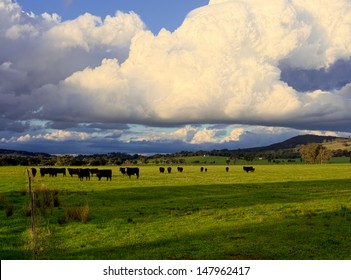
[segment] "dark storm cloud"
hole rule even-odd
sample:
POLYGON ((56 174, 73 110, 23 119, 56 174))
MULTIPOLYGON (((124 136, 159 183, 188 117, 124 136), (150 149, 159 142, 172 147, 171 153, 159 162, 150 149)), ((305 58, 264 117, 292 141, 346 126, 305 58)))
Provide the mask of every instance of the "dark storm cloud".
POLYGON ((301 92, 305 92, 318 90, 329 91, 339 90, 351 82, 351 59, 347 60, 338 60, 328 68, 314 69, 304 69, 294 68, 287 66, 282 63, 280 66, 281 71, 281 79, 296 90, 301 92))

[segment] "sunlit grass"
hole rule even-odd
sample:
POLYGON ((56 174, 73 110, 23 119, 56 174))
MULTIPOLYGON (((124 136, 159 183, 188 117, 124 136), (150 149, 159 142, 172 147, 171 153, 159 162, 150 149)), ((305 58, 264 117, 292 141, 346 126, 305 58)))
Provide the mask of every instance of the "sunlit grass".
MULTIPOLYGON (((90 181, 80 181, 75 177, 35 177, 33 184, 34 188, 41 189, 58 190, 60 206, 48 209, 38 217, 38 230, 37 258, 42 259, 351 259, 351 166, 347 164, 327 165, 257 165, 255 173, 245 173, 240 166, 230 166, 229 172, 225 173, 225 166, 207 166, 208 172, 200 172, 199 166, 184 166, 184 173, 178 173, 175 166, 171 174, 160 174, 157 166, 140 166, 140 178, 123 176, 114 166, 112 181, 99 181, 93 176, 90 181), (68 218, 63 222, 59 222, 69 209, 82 209, 89 204, 89 215, 84 224, 80 219, 68 218)), ((23 205, 27 204, 28 196, 20 193, 26 186, 26 177, 22 167, 0 168, 0 175, 3 179, 0 183, 0 208, 3 217, 0 221, 1 259, 22 259, 32 258, 29 229, 31 219, 23 213, 23 205), (13 216, 5 217, 5 207, 6 203, 14 203, 13 216)))

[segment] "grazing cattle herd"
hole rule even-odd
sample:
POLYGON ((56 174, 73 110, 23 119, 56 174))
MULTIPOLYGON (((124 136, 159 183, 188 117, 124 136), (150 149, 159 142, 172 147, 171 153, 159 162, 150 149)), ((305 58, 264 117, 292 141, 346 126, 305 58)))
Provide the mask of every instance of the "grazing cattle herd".
MULTIPOLYGON (((86 181, 95 175, 99 181, 103 178, 106 178, 107 181, 112 179, 112 169, 84 168, 67 168, 68 173, 72 178, 75 174, 82 182, 85 178, 86 181)), ((41 176, 44 177, 46 174, 50 177, 57 177, 58 174, 63 174, 61 175, 66 176, 66 168, 41 167, 39 170, 41 176)), ((137 180, 139 177, 140 171, 138 167, 120 167, 120 171, 122 175, 127 175, 130 179, 132 175, 136 175, 137 180)), ((255 171, 255 168, 252 166, 243 166, 243 169, 246 173, 255 171)), ((35 177, 37 172, 37 168, 31 168, 32 175, 35 177)), ((159 167, 159 172, 164 174, 166 169, 163 167, 159 167)), ((177 171, 181 173, 183 172, 184 168, 178 166, 177 171)), ((209 169, 200 166, 200 172, 206 171, 209 169)), ((170 174, 172 170, 172 167, 167 167, 167 172, 170 174)), ((229 167, 225 167, 225 171, 229 173, 229 167)))

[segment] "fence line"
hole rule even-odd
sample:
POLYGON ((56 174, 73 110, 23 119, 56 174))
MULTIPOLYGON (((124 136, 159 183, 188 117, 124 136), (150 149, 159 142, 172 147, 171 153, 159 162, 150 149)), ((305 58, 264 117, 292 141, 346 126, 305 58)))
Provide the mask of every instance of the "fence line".
POLYGON ((28 190, 30 202, 31 220, 31 227, 32 245, 32 249, 33 257, 35 260, 36 256, 37 248, 36 227, 35 208, 35 192, 33 191, 32 184, 32 178, 33 178, 31 170, 27 168, 28 182, 28 190))

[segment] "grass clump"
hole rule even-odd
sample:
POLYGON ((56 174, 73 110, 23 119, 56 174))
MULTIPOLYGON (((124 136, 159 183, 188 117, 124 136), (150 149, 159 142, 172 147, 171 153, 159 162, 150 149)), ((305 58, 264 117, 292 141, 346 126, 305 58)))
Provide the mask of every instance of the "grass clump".
POLYGON ((23 215, 27 217, 31 216, 31 208, 29 204, 24 204, 22 208, 23 215))
POLYGON ((9 217, 13 215, 14 205, 13 203, 8 203, 5 207, 5 213, 6 217, 9 217))
POLYGON ((35 192, 35 203, 37 208, 42 210, 44 211, 49 208, 55 207, 59 207, 60 205, 59 194, 58 190, 52 190, 50 189, 46 186, 42 186, 37 190, 35 192))
POLYGON ((88 205, 80 207, 71 207, 64 210, 64 217, 59 220, 59 222, 63 223, 64 221, 71 220, 79 221, 85 224, 87 223, 90 213, 90 209, 88 205))

